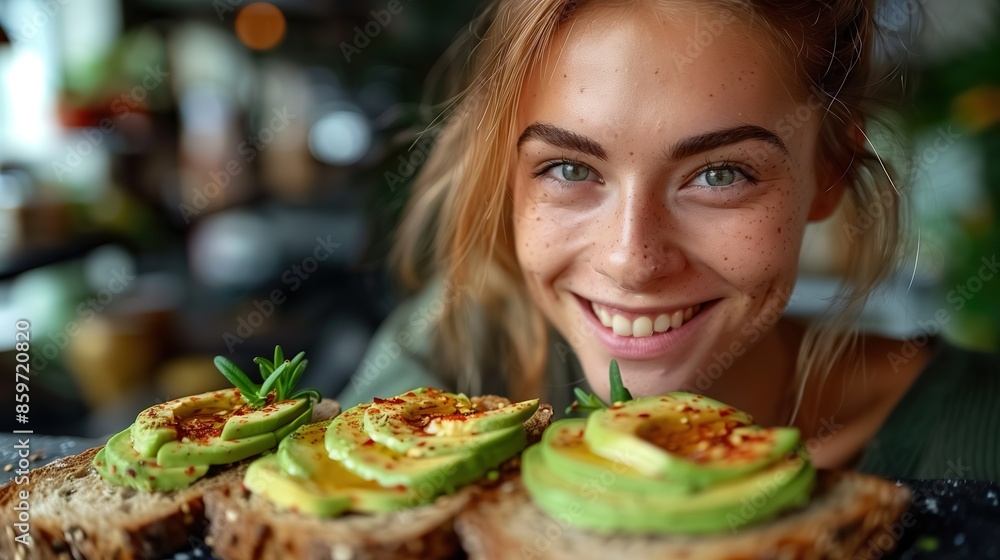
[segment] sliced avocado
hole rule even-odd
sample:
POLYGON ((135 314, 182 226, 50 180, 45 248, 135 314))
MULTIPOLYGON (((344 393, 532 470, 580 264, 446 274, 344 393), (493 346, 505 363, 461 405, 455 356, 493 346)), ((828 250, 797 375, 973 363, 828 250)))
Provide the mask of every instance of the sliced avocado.
POLYGON ((346 411, 330 422, 325 435, 325 445, 331 458, 342 463, 345 468, 362 478, 377 481, 380 485, 388 487, 400 485, 412 488, 424 495, 436 496, 478 479, 488 471, 521 451, 526 446, 526 433, 521 425, 467 438, 490 438, 489 445, 476 445, 469 449, 455 448, 452 454, 420 458, 407 456, 374 441, 362 430, 364 412, 373 404, 362 404, 346 411))
POLYGON ((794 454, 742 479, 720 484, 687 497, 662 496, 655 493, 622 493, 611 491, 599 481, 582 485, 570 483, 562 474, 546 463, 540 446, 533 446, 522 454, 522 475, 524 484, 537 505, 558 519, 573 511, 572 524, 600 532, 685 534, 733 530, 774 517, 781 512, 807 503, 815 481, 815 470, 809 462, 794 454))
POLYGON ((184 442, 180 441, 172 441, 161 446, 156 456, 157 463, 165 467, 184 467, 192 465, 221 465, 236 462, 261 453, 276 446, 277 440, 273 431, 258 435, 234 440, 223 440, 219 435, 204 440, 184 442))
POLYGON ((796 428, 763 428, 747 425, 752 421, 748 415, 711 399, 685 393, 672 393, 667 395, 635 400, 593 413, 587 421, 584 438, 592 452, 610 460, 628 463, 647 477, 671 480, 699 488, 741 477, 766 466, 795 447, 800 437, 796 428))
POLYGON ((469 438, 503 429, 522 425, 539 408, 537 399, 514 404, 490 411, 476 412, 464 395, 455 395, 432 389, 419 392, 410 392, 391 399, 380 400, 365 409, 363 424, 364 429, 372 440, 389 448, 412 457, 432 457, 451 453, 462 449, 471 450, 482 445, 491 445, 492 438, 486 437, 469 438))
POLYGON ((158 490, 163 491, 173 490, 186 487, 206 474, 208 470, 208 465, 190 465, 185 467, 167 468, 159 465, 155 459, 143 457, 133 448, 130 439, 130 430, 127 429, 110 438, 104 450, 104 460, 113 467, 118 476, 115 483, 146 491, 158 490))
POLYGON ((310 423, 312 419, 313 407, 311 403, 299 416, 290 422, 274 430, 275 437, 277 442, 281 441, 300 427, 310 423))
POLYGON ((138 415, 131 429, 131 437, 134 449, 144 457, 155 457, 161 446, 178 438, 177 426, 182 419, 197 416, 207 417, 215 414, 228 413, 243 405, 239 390, 232 388, 182 398, 155 405, 145 410, 138 415))
POLYGON ((249 407, 242 407, 236 410, 227 419, 221 435, 223 440, 232 440, 274 431, 278 428, 298 418, 311 402, 307 397, 302 399, 288 400, 272 403, 257 409, 249 407))
POLYGON ((349 509, 351 504, 350 496, 345 493, 325 495, 317 491, 315 483, 308 479, 288 474, 283 471, 276 456, 272 454, 254 460, 248 467, 243 482, 244 486, 252 492, 260 494, 280 507, 299 511, 322 517, 331 517, 339 515, 349 509))
POLYGON ((314 475, 320 467, 322 461, 331 461, 325 446, 325 436, 329 421, 322 421, 301 426, 279 442, 277 450, 275 454, 283 471, 291 475, 303 478, 308 478, 314 475))
POLYGON ((119 470, 116 466, 109 463, 106 456, 106 447, 99 450, 95 455, 92 461, 92 465, 101 477, 108 482, 117 486, 127 486, 126 482, 124 478, 124 473, 119 472, 119 470))
MULTIPOLYGON (((343 467, 340 463, 329 458, 325 450, 324 436, 327 426, 326 421, 303 426, 281 442, 275 456, 282 473, 295 480, 297 485, 322 498, 327 497, 333 498, 345 496, 349 498, 351 510, 368 512, 391 511, 418 506, 433 500, 434 494, 423 495, 409 488, 400 486, 386 488, 376 482, 360 478, 343 467)), ((293 502, 300 501, 289 497, 271 498, 272 490, 262 492, 277 503, 283 499, 293 502)))
POLYGON ((627 460, 612 461, 591 452, 583 438, 586 419, 563 419, 552 424, 544 431, 541 442, 538 446, 543 460, 550 468, 565 478, 568 483, 581 485, 599 484, 613 492, 652 493, 664 496, 682 496, 690 494, 696 490, 691 485, 679 483, 671 479, 656 479, 648 477, 627 464, 627 460))

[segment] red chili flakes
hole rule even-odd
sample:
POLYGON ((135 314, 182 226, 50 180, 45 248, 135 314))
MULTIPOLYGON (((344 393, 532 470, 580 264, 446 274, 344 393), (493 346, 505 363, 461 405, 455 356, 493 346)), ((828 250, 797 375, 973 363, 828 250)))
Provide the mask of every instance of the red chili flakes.
POLYGON ((718 412, 720 417, 725 417, 730 415, 733 413, 733 409, 722 409, 718 412))
POLYGON ((650 418, 651 415, 648 413, 642 413, 638 415, 638 417, 643 418, 650 418))
POLYGON ((369 447, 374 445, 376 443, 371 439, 367 439, 362 445, 366 447, 369 447))
POLYGON ((188 475, 193 475, 195 471, 195 467, 193 465, 186 467, 185 473, 188 475))
POLYGON ((137 474, 135 470, 130 468, 126 470, 126 473, 129 477, 134 478, 138 475, 137 474))
POLYGON ((223 416, 217 415, 218 409, 202 409, 194 411, 195 413, 176 422, 177 439, 182 441, 185 437, 194 442, 204 442, 211 438, 220 437, 227 418, 227 416, 223 416))

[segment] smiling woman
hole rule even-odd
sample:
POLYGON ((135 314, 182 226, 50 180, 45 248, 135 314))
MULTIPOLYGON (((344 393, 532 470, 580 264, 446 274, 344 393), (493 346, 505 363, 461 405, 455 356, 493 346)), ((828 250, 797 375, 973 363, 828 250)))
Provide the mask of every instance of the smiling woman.
MULTIPOLYGON (((975 441, 943 451, 935 437, 962 427, 942 424, 910 441, 913 449, 900 457, 880 456, 881 442, 900 439, 884 430, 926 404, 929 389, 999 395, 1000 385, 972 370, 989 358, 964 356, 966 371, 943 375, 957 351, 939 341, 919 348, 902 364, 888 359, 902 342, 859 333, 859 313, 871 293, 898 266, 906 198, 899 197, 889 166, 879 159, 865 133, 873 87, 887 78, 870 73, 875 38, 874 1, 631 1, 501 0, 490 4, 465 42, 475 54, 455 64, 465 73, 462 88, 450 101, 434 152, 419 176, 394 252, 403 284, 421 294, 389 319, 372 345, 372 356, 342 399, 347 405, 420 385, 445 383, 472 392, 506 392, 518 399, 541 395, 558 406, 569 398, 571 385, 582 377, 600 395, 608 397, 608 362, 619 361, 625 385, 637 396, 693 389, 749 412, 762 425, 793 424, 801 430, 818 467, 858 466, 893 476, 941 476, 949 454, 982 455, 975 441), (780 317, 794 287, 805 226, 840 210, 853 227, 848 268, 841 292, 826 317, 805 325, 780 317), (439 302, 441 285, 458 288, 456 296, 439 302), (423 309, 441 303, 429 329, 423 309)), ((995 450, 986 454, 970 477, 996 478, 1000 465, 995 450)), ((996 408, 985 396, 965 402, 966 411, 992 414, 996 408)))

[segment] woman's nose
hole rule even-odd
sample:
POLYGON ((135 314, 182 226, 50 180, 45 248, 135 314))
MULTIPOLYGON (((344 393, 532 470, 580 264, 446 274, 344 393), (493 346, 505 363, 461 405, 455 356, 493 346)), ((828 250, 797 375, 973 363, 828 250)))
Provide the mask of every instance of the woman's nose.
POLYGON ((660 196, 632 192, 616 204, 613 215, 607 217, 602 242, 598 242, 599 249, 592 260, 593 269, 612 280, 620 289, 627 291, 639 291, 658 279, 678 273, 686 267, 686 260, 679 244, 676 225, 670 211, 660 196))

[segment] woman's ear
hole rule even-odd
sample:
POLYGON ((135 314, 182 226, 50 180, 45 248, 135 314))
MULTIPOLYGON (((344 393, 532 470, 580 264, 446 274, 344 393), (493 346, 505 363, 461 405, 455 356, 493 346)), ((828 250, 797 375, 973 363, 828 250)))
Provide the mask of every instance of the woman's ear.
POLYGON ((836 211, 844 194, 851 186, 849 178, 851 174, 849 172, 859 154, 864 151, 865 135, 859 126, 855 125, 851 137, 852 146, 847 150, 846 157, 822 161, 817 174, 817 187, 818 191, 812 203, 808 217, 809 221, 820 221, 826 219, 836 211))

